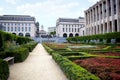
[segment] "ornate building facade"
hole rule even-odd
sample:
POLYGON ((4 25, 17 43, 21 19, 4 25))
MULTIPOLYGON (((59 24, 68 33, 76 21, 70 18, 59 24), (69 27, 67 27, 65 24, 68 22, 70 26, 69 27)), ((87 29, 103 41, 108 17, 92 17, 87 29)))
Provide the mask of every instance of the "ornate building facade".
POLYGON ((87 10, 86 9, 85 14, 86 30, 86 35, 102 34, 112 32, 120 32, 120 0, 101 0, 87 10))
POLYGON ((82 17, 77 18, 79 19, 65 18, 59 18, 56 23, 56 36, 59 37, 66 37, 64 38, 69 37, 81 36, 85 35, 85 27, 84 18, 82 17))
POLYGON ((11 33, 17 35, 21 36, 34 37, 36 36, 36 33, 37 29, 35 23, 35 18, 27 15, 2 15, 4 16, 0 16, 0 28, 1 26, 3 31, 11 33))

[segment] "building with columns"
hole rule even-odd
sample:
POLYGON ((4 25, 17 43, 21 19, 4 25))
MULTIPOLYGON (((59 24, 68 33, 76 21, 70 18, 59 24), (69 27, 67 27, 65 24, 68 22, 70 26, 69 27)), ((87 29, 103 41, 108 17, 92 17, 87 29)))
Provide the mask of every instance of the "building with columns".
POLYGON ((112 32, 120 32, 120 0, 100 0, 100 1, 96 3, 96 4, 92 6, 87 10, 85 11, 85 15, 86 35, 102 34, 112 32))
POLYGON ((22 36, 33 37, 31 38, 36 37, 36 34, 37 28, 35 24, 35 18, 27 15, 2 15, 4 16, 0 16, 0 27, 1 27, 3 31, 11 33, 17 35, 22 36))
POLYGON ((56 36, 59 37, 65 37, 63 38, 70 37, 81 36, 85 35, 85 27, 84 18, 82 17, 77 18, 79 19, 65 18, 59 18, 56 23, 56 36))

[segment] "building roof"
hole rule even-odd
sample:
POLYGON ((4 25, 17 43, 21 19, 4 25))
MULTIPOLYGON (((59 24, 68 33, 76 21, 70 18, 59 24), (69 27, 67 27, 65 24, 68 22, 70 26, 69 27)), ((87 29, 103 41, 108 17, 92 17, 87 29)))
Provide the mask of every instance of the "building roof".
POLYGON ((59 20, 58 18, 59 22, 79 22, 79 19, 75 19, 67 18, 59 18, 59 20))
POLYGON ((18 21, 35 21, 35 18, 28 15, 2 15, 4 16, 0 16, 0 20, 5 20, 18 21))

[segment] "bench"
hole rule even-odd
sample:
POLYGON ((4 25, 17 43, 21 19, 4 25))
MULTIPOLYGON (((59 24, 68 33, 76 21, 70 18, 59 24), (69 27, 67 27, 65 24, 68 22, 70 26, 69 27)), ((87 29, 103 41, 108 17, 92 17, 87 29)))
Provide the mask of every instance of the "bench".
POLYGON ((6 61, 7 61, 9 65, 10 64, 14 64, 14 57, 9 57, 2 59, 6 61))

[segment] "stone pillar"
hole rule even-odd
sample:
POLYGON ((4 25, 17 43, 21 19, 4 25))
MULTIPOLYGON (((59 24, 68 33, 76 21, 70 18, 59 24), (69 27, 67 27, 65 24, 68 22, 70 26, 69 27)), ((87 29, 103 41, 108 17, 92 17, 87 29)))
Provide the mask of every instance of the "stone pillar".
POLYGON ((103 16, 102 14, 103 26, 103 31, 102 31, 104 35, 105 31, 105 16, 104 18, 105 14, 104 7, 104 3, 102 1, 102 10, 103 16))
POLYGON ((96 20, 96 25, 95 23, 96 29, 95 28, 96 32, 95 30, 96 34, 98 33, 97 28, 97 24, 98 20, 97 17, 98 19, 97 12, 97 5, 95 8, 96 20))
POLYGON ((99 34, 101 34, 101 15, 102 17, 101 13, 101 10, 100 3, 98 7, 99 9, 99 34))
POLYGON ((119 6, 120 0, 116 0, 116 9, 117 13, 116 11, 117 17, 117 32, 120 32, 120 4, 119 6))
MULTIPOLYGON (((111 11, 112 23, 112 32, 115 32, 115 28, 114 17, 114 1, 112 0, 110 0, 111 7, 111 11)), ((117 0, 115 0, 115 1, 116 1, 117 0)))
POLYGON ((108 0, 106 0, 106 8, 107 20, 107 33, 111 32, 110 31, 110 27, 109 18, 109 5, 108 0))
MULTIPOLYGON (((94 8, 92 8, 92 11, 93 15, 92 13, 93 19, 93 26, 92 27, 94 28, 95 25, 95 20, 94 19, 95 15, 94 17, 95 12, 94 14, 94 8)), ((94 29, 93 28, 93 33, 92 31, 93 35, 96 33, 94 33, 94 29)))
POLYGON ((91 35, 91 11, 89 9, 89 19, 90 17, 89 21, 90 19, 89 26, 89 35, 91 35))

